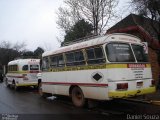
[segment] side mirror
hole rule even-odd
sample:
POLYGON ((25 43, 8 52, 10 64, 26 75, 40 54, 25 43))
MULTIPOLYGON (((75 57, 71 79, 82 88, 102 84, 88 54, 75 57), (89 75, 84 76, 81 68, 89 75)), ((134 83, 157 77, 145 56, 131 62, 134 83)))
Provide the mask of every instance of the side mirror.
POLYGON ((146 54, 148 54, 148 43, 146 42, 142 42, 145 53, 146 54))

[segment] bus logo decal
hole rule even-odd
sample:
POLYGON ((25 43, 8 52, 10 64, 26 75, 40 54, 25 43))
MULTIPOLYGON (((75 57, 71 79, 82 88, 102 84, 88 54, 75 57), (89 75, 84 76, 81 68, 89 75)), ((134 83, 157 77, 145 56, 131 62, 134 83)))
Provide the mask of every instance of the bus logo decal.
POLYGON ((103 79, 103 74, 100 72, 94 72, 92 75, 92 79, 96 81, 104 80, 103 79))
POLYGON ((128 64, 128 68, 146 68, 146 64, 128 64))

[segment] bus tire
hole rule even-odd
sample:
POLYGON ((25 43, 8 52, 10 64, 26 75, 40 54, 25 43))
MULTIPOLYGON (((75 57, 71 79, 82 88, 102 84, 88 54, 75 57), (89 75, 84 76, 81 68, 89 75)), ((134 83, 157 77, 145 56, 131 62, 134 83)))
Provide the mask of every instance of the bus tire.
POLYGON ((42 90, 42 83, 40 81, 38 84, 38 91, 39 95, 43 98, 45 98, 49 97, 49 94, 48 93, 44 93, 42 90))
POLYGON ((86 100, 82 91, 79 87, 74 87, 72 90, 71 95, 73 104, 77 107, 84 107, 84 106, 86 102, 86 100))
POLYGON ((12 87, 14 90, 18 90, 18 86, 16 84, 14 79, 12 82, 12 87))
POLYGON ((40 81, 38 84, 38 92, 40 96, 43 96, 42 87, 42 83, 40 81))
POLYGON ((14 90, 18 90, 18 86, 15 84, 13 84, 13 88, 14 90))

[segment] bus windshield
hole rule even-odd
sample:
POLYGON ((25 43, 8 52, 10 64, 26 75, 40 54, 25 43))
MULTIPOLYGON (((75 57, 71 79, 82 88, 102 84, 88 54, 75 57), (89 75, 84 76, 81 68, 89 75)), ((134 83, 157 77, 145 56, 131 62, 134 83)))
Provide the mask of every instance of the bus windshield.
POLYGON ((130 46, 129 44, 126 43, 110 43, 106 45, 106 54, 107 54, 107 57, 110 62, 135 62, 135 58, 134 58, 134 55, 135 55, 137 62, 148 62, 148 57, 147 54, 145 54, 143 46, 133 44, 130 46), (133 52, 132 52, 131 47, 132 47, 133 50, 133 52), (134 55, 133 55, 133 52, 134 52, 134 55))
POLYGON ((112 62, 135 62, 135 60, 131 49, 129 44, 123 43, 110 43, 106 45, 106 53, 109 61, 112 62))
POLYGON ((148 55, 146 54, 145 53, 143 46, 137 45, 133 45, 132 43, 131 47, 132 46, 134 52, 137 62, 148 62, 148 55))
POLYGON ((30 70, 39 70, 39 65, 30 65, 30 70))

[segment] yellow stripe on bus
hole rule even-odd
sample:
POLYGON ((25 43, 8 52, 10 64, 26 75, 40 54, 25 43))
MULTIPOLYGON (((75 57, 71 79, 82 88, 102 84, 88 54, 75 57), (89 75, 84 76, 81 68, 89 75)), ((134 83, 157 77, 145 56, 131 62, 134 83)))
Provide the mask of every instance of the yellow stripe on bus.
POLYGON ((146 66, 147 68, 151 68, 151 64, 146 64, 146 66))
POLYGON ((106 68, 127 68, 127 64, 106 64, 106 68))
MULTIPOLYGON (((99 69, 107 69, 122 68, 128 68, 128 64, 103 64, 99 65, 93 65, 83 66, 79 66, 65 67, 50 68, 49 70, 46 70, 46 72, 54 72, 69 71, 73 71, 84 70, 99 69)), ((152 66, 149 64, 144 64, 145 66, 145 68, 149 68, 152 66)))
POLYGON ((8 73, 15 73, 22 74, 29 73, 29 71, 8 71, 8 73))

